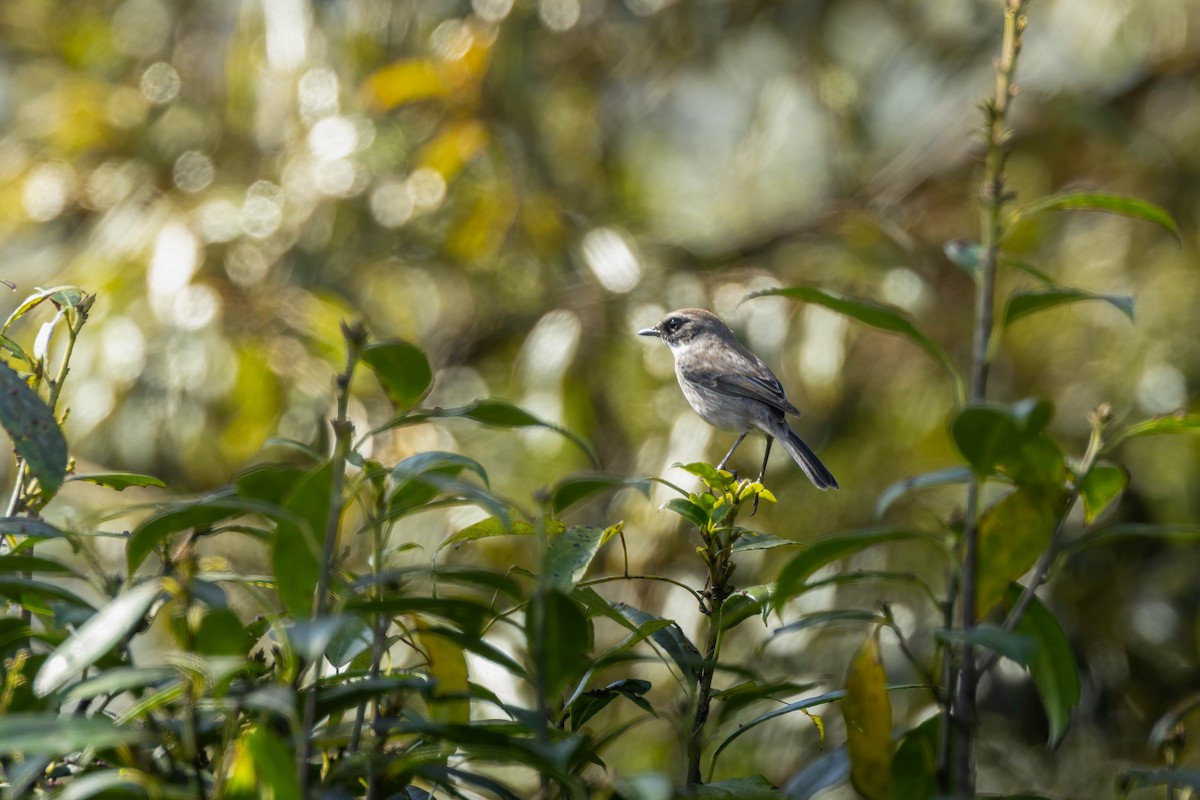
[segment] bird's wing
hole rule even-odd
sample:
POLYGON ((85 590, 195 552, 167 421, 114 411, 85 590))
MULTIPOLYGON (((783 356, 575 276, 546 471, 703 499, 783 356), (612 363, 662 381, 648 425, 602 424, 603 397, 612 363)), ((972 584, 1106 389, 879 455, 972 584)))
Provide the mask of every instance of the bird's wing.
POLYGON ((700 366, 693 360, 680 366, 681 375, 690 382, 721 394, 758 400, 784 413, 798 416, 800 412, 788 401, 781 382, 756 358, 754 362, 736 365, 741 368, 726 369, 700 366))

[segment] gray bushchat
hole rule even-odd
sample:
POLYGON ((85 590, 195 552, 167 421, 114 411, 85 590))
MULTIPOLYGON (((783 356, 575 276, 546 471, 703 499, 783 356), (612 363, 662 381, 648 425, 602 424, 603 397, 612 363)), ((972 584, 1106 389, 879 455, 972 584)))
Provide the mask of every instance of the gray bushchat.
POLYGON ((800 415, 799 410, 789 402, 780 381, 763 362, 743 345, 718 316, 706 310, 690 308, 670 312, 654 327, 638 331, 639 335, 658 337, 670 347, 679 384, 691 407, 706 421, 719 429, 738 432, 739 436, 717 468, 723 469, 733 453, 751 430, 758 429, 767 436, 766 450, 758 481, 763 479, 773 440, 778 439, 814 485, 821 489, 839 488, 838 482, 816 455, 787 424, 786 415, 800 415))

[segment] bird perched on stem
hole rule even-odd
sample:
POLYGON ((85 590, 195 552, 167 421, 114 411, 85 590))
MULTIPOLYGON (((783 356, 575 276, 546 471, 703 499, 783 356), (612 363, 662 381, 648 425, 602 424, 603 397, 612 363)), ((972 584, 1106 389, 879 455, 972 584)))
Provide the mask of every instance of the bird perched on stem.
POLYGON ((778 439, 814 485, 821 489, 839 488, 836 479, 816 455, 787 424, 786 415, 800 415, 799 410, 789 402, 781 383, 766 365, 742 344, 720 318, 707 310, 690 308, 669 312, 655 327, 639 330, 639 335, 657 337, 670 347, 679 384, 691 407, 708 423, 719 429, 738 432, 739 436, 716 468, 722 469, 749 432, 757 428, 767 436, 767 444, 761 469, 757 481, 762 482, 774 439, 778 439))

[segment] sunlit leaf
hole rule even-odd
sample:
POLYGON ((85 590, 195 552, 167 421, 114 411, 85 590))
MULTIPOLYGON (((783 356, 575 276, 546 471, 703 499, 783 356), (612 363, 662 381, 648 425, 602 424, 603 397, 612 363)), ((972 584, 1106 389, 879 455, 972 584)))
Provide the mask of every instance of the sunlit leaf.
POLYGON ((468 675, 465 653, 457 644, 431 631, 420 629, 415 635, 418 644, 427 657, 427 672, 436 682, 432 695, 429 715, 432 722, 440 723, 463 724, 470 722, 470 709, 468 675))
MULTIPOLYGON (((448 546, 455 546, 482 539, 513 535, 522 536, 531 536, 536 532, 533 524, 516 519, 504 520, 494 517, 490 517, 466 527, 447 538, 438 547, 439 551, 448 546)), ((565 530, 565 526, 556 520, 545 520, 542 524, 546 524, 549 535, 556 535, 565 530)))
POLYGON ((162 580, 157 578, 145 582, 119 595, 101 608, 47 657, 33 682, 33 691, 41 698, 60 688, 106 653, 141 623, 146 612, 163 591, 162 580))
POLYGON ((979 614, 984 615, 999 603, 1009 585, 1032 567, 1043 550, 1049 543, 1063 507, 1062 491, 1022 489, 1008 495, 992 506, 981 516, 979 524, 977 595, 977 606, 979 614))
POLYGON ((852 660, 845 680, 846 694, 841 706, 846 726, 847 746, 851 767, 851 781, 864 800, 891 800, 891 764, 893 751, 892 732, 892 709, 879 647, 879 627, 866 636, 852 660))
POLYGON ((477 119, 465 119, 444 125, 433 138, 426 142, 418 154, 416 160, 419 167, 436 170, 448 184, 453 181, 467 164, 483 151, 489 141, 488 129, 477 119))
POLYGON ((66 754, 90 748, 103 749, 122 744, 136 742, 144 738, 143 732, 135 728, 116 727, 109 718, 101 715, 92 716, 11 713, 0 716, 0 753, 21 753, 27 756, 40 754, 53 755, 66 754))
POLYGON ((665 504, 665 508, 681 516, 697 528, 703 528, 708 525, 710 520, 708 512, 689 499, 681 498, 673 498, 665 504))
POLYGON ((406 103, 442 97, 449 91, 450 87, 444 70, 439 62, 428 58, 402 60, 378 70, 369 76, 363 87, 364 94, 380 109, 388 110, 406 103))
POLYGON ((1153 418, 1132 425, 1116 433, 1107 439, 1102 451, 1110 451, 1126 439, 1148 436, 1200 431, 1200 415, 1189 415, 1180 413, 1173 415, 1153 418))
POLYGON ((179 678, 178 670, 168 667, 112 667, 91 678, 80 682, 71 687, 63 698, 68 701, 74 701, 106 694, 115 695, 127 691, 165 684, 179 678))
POLYGON ((1095 463, 1084 477, 1080 480, 1079 490, 1084 506, 1084 524, 1090 524, 1114 502, 1115 502, 1128 485, 1128 473, 1118 465, 1107 462, 1095 463))
POLYGON ((413 345, 400 341, 387 341, 369 345, 362 350, 362 362, 374 372, 397 411, 409 410, 426 395, 431 387, 433 378, 431 367, 423 351, 413 345))
POLYGON ((569 593, 583 577, 599 549, 605 532, 603 529, 587 527, 572 527, 553 537, 550 542, 545 556, 544 571, 547 583, 550 587, 560 592, 569 593))
POLYGON ((1002 316, 1002 326, 1006 328, 1020 318, 1042 311, 1068 304, 1085 301, 1102 301, 1108 303, 1122 313, 1132 321, 1134 317, 1134 299, 1131 295, 1103 294, 1079 289, 1063 287, 1054 287, 1016 292, 1009 297, 1002 316))
POLYGON ((116 472, 109 473, 96 473, 74 474, 67 477, 67 482, 76 481, 92 483, 119 491, 132 487, 147 487, 166 488, 166 484, 156 477, 134 473, 116 472))
POLYGON ((78 304, 84 298, 85 294, 79 287, 71 285, 59 285, 45 288, 39 286, 35 292, 27 298, 13 311, 0 328, 0 333, 4 332, 17 320, 37 306, 48 300, 60 306, 66 305, 73 306, 78 304))
POLYGON ((0 361, 0 425, 8 435, 18 456, 24 460, 31 474, 37 478, 46 499, 52 497, 61 485, 66 474, 68 453, 66 442, 52 411, 18 374, 0 361))
POLYGON ((737 532, 737 537, 731 546, 734 552, 769 549, 785 546, 798 546, 800 542, 767 533, 752 531, 739 528, 737 532))
MULTIPOLYGON (((1028 667, 1036 685, 1049 721, 1050 733, 1049 743, 1053 746, 1060 741, 1069 724, 1072 711, 1080 703, 1081 687, 1077 664, 1069 641, 1053 614, 1035 595, 1015 629, 1016 633, 1027 637, 1035 643, 1034 655, 1028 667)), ((1024 589, 1019 584, 1013 584, 1007 589, 1006 600, 1010 606, 1016 603, 1024 589)))
POLYGON ((784 288, 764 290, 752 293, 747 297, 772 296, 784 296, 820 305, 838 313, 843 314, 875 328, 903 336, 924 350, 942 365, 952 377, 957 398, 965 398, 965 383, 961 372, 956 364, 943 349, 916 327, 905 312, 898 308, 862 298, 855 298, 812 286, 795 286, 784 288))
POLYGON ((1177 241, 1181 241, 1177 224, 1170 214, 1160 207, 1149 202, 1128 196, 1098 192, 1075 191, 1050 195, 1018 208, 1008 223, 1009 228, 1019 218, 1051 210, 1072 210, 1095 211, 1116 214, 1141 219, 1158 225, 1173 235, 1177 241))

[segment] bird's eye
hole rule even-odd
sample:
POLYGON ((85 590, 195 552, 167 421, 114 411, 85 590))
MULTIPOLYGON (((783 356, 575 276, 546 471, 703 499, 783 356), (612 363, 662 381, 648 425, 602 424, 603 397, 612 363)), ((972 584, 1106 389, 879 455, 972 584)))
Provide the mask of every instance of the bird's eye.
POLYGON ((667 320, 664 324, 664 326, 668 332, 673 332, 679 329, 682 323, 680 319, 676 317, 674 317, 667 320))

